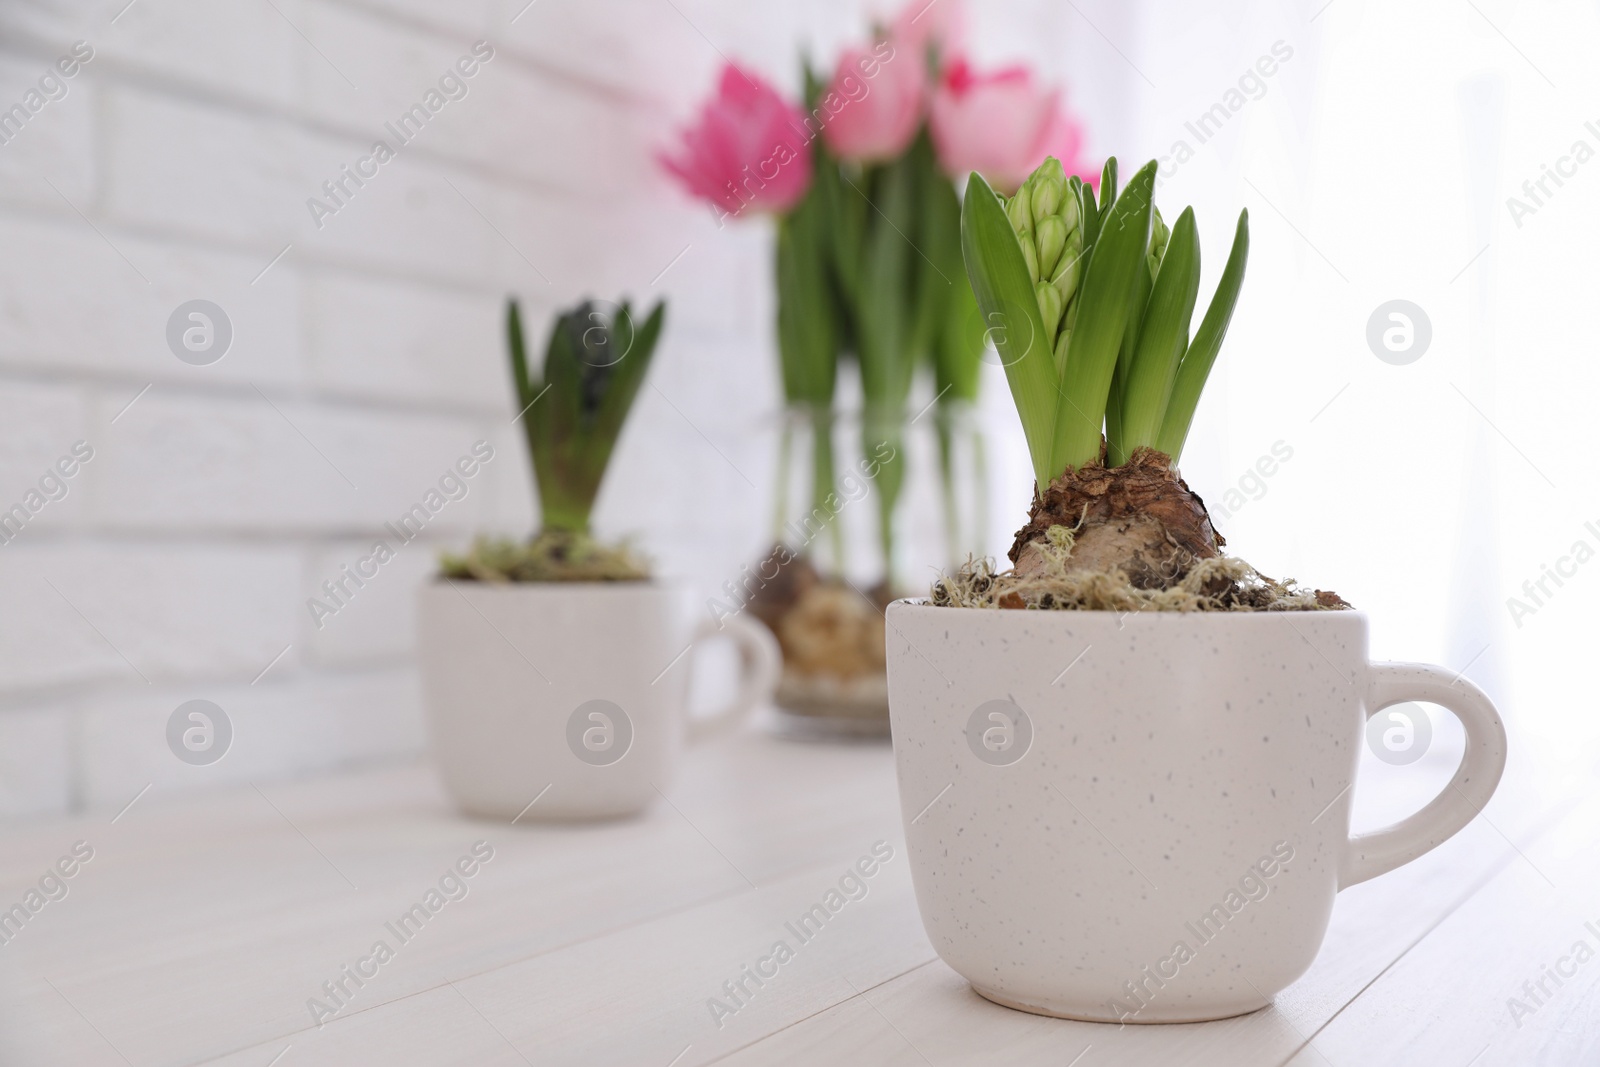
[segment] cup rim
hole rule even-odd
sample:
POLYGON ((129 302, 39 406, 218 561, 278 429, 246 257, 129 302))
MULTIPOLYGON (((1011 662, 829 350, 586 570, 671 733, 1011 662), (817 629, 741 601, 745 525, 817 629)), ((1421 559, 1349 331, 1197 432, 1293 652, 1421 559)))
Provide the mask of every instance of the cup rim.
POLYGON ((598 610, 631 611, 656 603, 686 603, 692 599, 692 586, 687 581, 675 578, 632 581, 540 582, 489 582, 474 580, 449 581, 436 576, 417 586, 412 595, 420 610, 430 612, 445 610, 444 605, 461 601, 485 603, 524 603, 528 610, 539 611, 541 604, 550 607, 589 605, 598 610))
POLYGON ((1121 620, 1124 625, 1174 625, 1186 620, 1197 626, 1213 621, 1218 625, 1230 625, 1225 620, 1240 620, 1237 625, 1246 625, 1245 620, 1283 619, 1289 622, 1300 621, 1343 619, 1369 621, 1369 614, 1359 609, 1334 609, 1314 611, 1171 611, 1121 612, 1106 610, 1066 609, 1055 610, 987 608, 933 605, 927 596, 897 598, 888 605, 886 611, 895 613, 912 612, 939 612, 970 619, 979 616, 990 616, 1038 621, 1047 618, 1091 620, 1121 620))
POLYGON ((492 590, 497 593, 516 592, 530 592, 581 591, 614 593, 631 592, 676 592, 690 587, 686 579, 672 576, 624 580, 587 581, 513 581, 495 582, 472 579, 451 580, 435 573, 418 588, 425 589, 441 589, 465 586, 474 590, 492 590))

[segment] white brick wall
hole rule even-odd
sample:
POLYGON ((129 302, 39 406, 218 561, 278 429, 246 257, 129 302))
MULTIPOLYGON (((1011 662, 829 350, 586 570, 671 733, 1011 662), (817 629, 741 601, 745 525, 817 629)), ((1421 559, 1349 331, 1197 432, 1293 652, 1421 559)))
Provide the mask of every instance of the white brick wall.
POLYGON ((824 54, 865 27, 861 0, 750 5, 721 0, 559 2, 492 0, 41 0, 0 6, 0 108, 8 108, 78 39, 92 43, 95 58, 0 151, 0 509, 17 502, 76 440, 91 442, 95 457, 0 555, 0 817, 123 804, 139 790, 269 778, 419 752, 424 740, 411 656, 412 599, 441 546, 462 543, 476 530, 525 533, 532 514, 526 458, 511 419, 499 325, 505 294, 522 294, 540 339, 550 310, 583 294, 672 299, 668 331, 597 514, 604 533, 633 533, 667 572, 689 577, 709 594, 763 546, 773 438, 761 423, 777 406, 767 234, 760 224, 719 229, 657 174, 650 156, 707 88, 725 53, 793 86, 800 41, 824 54), (319 630, 304 603, 480 438, 494 442, 498 456, 430 529, 319 630), (305 203, 484 37, 497 51, 454 100, 319 229, 305 203), (211 768, 182 765, 164 747, 165 720, 179 703, 199 696, 222 704, 235 722, 234 749, 211 768), (198 297, 221 304, 235 328, 228 356, 208 368, 183 364, 166 348, 165 325, 175 306, 198 297))

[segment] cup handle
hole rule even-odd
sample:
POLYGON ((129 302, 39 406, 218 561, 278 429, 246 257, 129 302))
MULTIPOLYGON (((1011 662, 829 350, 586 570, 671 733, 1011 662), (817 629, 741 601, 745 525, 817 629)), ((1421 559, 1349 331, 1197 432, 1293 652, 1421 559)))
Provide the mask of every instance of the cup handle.
POLYGON ((696 645, 709 637, 726 636, 733 640, 740 650, 741 672, 738 691, 726 707, 707 715, 689 717, 687 735, 691 743, 731 731, 757 706, 771 699, 776 688, 781 668, 781 653, 775 638, 763 624, 740 615, 723 617, 720 624, 707 620, 701 623, 692 643, 696 645))
POLYGON ((1423 809, 1394 825, 1371 833, 1352 835, 1347 844, 1338 887, 1343 889, 1388 872, 1427 853, 1463 829, 1489 802, 1501 778, 1507 758, 1507 736, 1497 711, 1487 695, 1474 684, 1438 666, 1406 663, 1378 663, 1371 665, 1366 703, 1366 719, 1389 706, 1409 701, 1421 701, 1440 705, 1456 716, 1464 728, 1466 741, 1463 755, 1450 784, 1423 809))

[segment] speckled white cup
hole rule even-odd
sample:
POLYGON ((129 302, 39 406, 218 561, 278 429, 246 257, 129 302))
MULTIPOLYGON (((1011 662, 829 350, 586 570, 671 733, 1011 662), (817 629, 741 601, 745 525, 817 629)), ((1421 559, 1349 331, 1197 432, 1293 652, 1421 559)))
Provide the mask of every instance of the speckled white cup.
POLYGON ((892 732, 910 866, 925 929, 939 955, 983 996, 1010 1007, 1047 1015, 1109 1022, 1187 1022, 1223 1018, 1261 1008, 1309 967, 1324 937, 1336 892, 1424 855, 1465 826, 1491 797, 1504 767, 1507 741, 1497 713, 1480 689, 1437 666, 1367 662, 1367 618, 1358 612, 1204 614, 1004 611, 946 608, 901 600, 888 608, 888 674, 892 732), (1350 836, 1351 789, 1368 716, 1405 700, 1446 706, 1465 726, 1466 751, 1451 783, 1422 811, 1383 831, 1350 836))

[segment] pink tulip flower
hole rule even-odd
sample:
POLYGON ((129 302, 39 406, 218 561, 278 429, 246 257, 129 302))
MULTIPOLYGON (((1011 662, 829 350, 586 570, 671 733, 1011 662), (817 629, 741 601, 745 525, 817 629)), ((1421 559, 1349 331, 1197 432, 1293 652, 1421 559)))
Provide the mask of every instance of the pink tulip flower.
POLYGON ((656 158, 666 170, 678 177, 688 191, 721 209, 720 217, 737 216, 747 209, 783 213, 795 206, 808 190, 812 174, 812 160, 803 111, 783 99, 768 82, 729 63, 721 74, 716 95, 704 105, 697 124, 683 129, 681 151, 675 156, 663 151, 656 158))
POLYGON ((841 158, 871 163, 897 158, 905 151, 921 127, 928 88, 926 61, 917 48, 882 39, 871 48, 848 48, 841 55, 832 81, 820 99, 818 112, 825 142, 841 158))
POLYGON ((960 178, 970 171, 980 172, 999 191, 1009 196, 1047 155, 1055 154, 1069 174, 1077 173, 1088 181, 1096 172, 1078 158, 1083 130, 1067 111, 1058 89, 1039 85, 1030 71, 1017 65, 987 74, 975 73, 963 58, 948 65, 933 95, 930 117, 932 137, 943 168, 953 177, 960 178))
POLYGON ((964 0, 909 0, 890 23, 889 36, 899 45, 905 46, 924 56, 930 47, 935 47, 941 57, 947 58, 957 54, 965 43, 968 23, 964 0))

